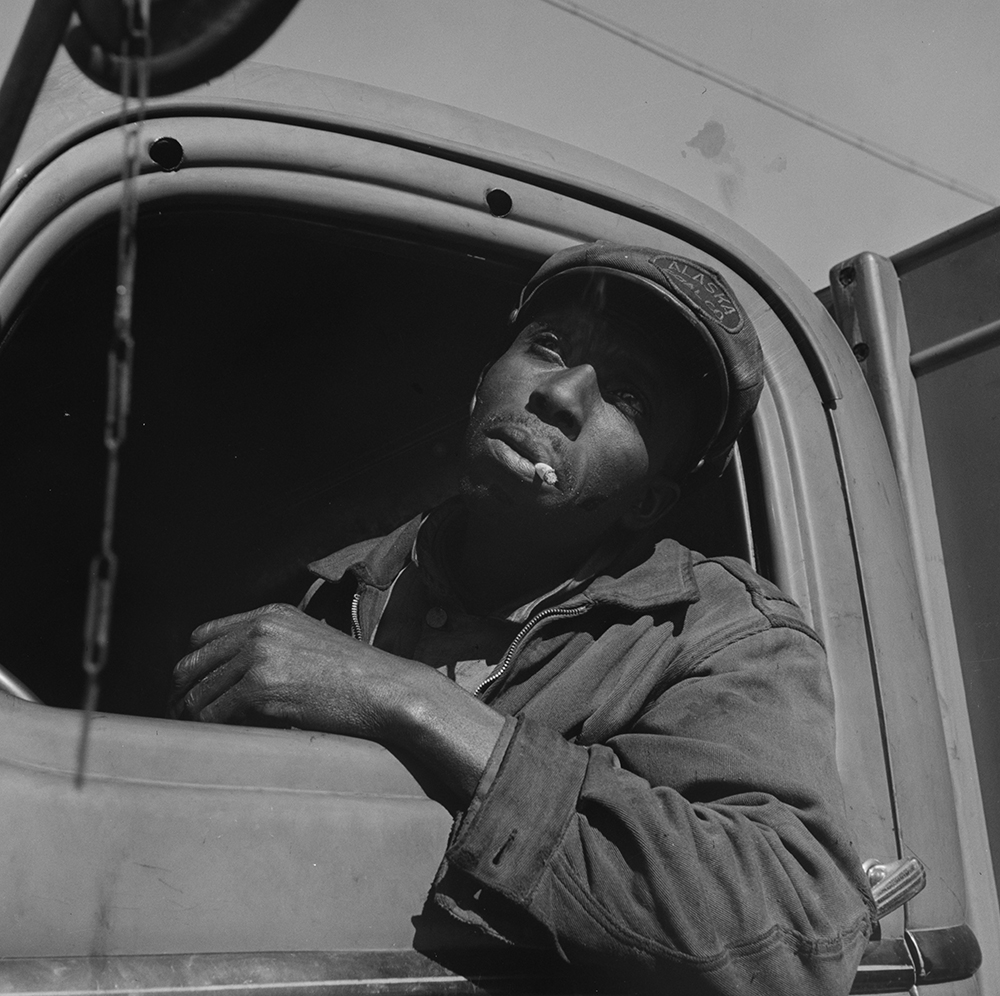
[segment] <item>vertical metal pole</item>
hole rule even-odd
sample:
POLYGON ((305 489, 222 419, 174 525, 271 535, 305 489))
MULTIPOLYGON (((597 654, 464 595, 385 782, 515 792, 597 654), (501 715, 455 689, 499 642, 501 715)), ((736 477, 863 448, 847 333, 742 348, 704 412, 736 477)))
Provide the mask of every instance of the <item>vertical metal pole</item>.
POLYGON ((44 80, 66 31, 75 0, 35 0, 0 89, 0 181, 4 178, 44 80))

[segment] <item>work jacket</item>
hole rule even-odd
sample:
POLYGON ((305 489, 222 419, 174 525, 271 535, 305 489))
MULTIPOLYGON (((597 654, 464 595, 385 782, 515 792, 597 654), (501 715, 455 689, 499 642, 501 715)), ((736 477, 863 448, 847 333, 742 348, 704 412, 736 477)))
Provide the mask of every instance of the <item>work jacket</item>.
MULTIPOLYGON (((832 691, 823 647, 794 602, 736 558, 706 558, 666 539, 633 547, 582 589, 528 619, 480 697, 509 719, 473 800, 457 817, 430 901, 484 934, 524 945, 546 944, 572 966, 589 965, 636 986, 652 981, 665 993, 847 994, 873 922, 872 900, 845 821, 842 790, 835 765, 832 691)), ((370 641, 396 576, 408 564, 420 519, 381 539, 358 544, 310 566, 318 580, 304 608, 370 641)))

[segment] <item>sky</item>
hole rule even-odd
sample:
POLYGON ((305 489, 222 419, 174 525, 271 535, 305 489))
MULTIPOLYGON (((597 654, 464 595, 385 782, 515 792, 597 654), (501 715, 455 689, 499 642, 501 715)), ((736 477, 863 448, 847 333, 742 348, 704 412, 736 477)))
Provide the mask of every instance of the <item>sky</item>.
MULTIPOLYGON (((827 284, 829 267, 863 250, 892 254, 1000 204, 1000 72, 996 58, 1000 4, 993 0, 695 0, 301 0, 283 25, 252 59, 365 82, 472 110, 585 148, 666 182, 727 215, 778 253, 814 290, 827 284), (637 32, 645 48, 622 36, 637 32), (883 150, 879 159, 868 142, 883 150)), ((30 0, 0 0, 5 27, 0 38, 0 67, 5 69, 30 0)))

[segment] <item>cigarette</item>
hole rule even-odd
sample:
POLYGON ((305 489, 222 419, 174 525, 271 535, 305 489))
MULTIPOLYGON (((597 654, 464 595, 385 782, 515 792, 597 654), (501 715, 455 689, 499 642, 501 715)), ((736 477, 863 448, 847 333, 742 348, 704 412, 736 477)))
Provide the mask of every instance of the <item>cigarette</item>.
POLYGON ((558 477, 554 469, 549 465, 543 462, 539 462, 534 465, 535 474, 546 484, 552 486, 557 483, 558 477))

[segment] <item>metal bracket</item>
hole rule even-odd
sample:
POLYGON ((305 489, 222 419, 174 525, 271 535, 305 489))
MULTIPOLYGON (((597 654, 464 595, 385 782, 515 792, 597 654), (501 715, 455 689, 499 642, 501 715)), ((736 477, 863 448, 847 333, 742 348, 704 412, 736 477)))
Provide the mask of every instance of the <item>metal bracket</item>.
POLYGON ((926 872, 920 861, 914 857, 884 862, 871 858, 863 864, 876 906, 877 916, 880 920, 918 894, 926 885, 926 872))

